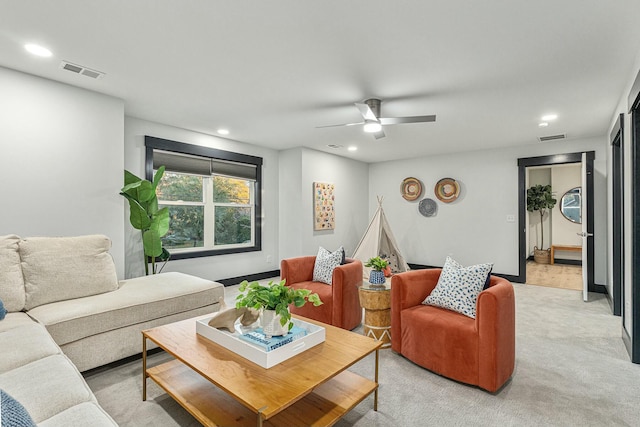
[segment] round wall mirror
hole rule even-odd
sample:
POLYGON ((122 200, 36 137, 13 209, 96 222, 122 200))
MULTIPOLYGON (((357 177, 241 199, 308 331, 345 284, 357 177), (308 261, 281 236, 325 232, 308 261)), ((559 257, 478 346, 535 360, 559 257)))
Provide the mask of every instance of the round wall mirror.
POLYGON ((560 210, 565 218, 572 222, 580 224, 581 222, 581 187, 576 187, 569 190, 562 196, 560 204, 560 210))

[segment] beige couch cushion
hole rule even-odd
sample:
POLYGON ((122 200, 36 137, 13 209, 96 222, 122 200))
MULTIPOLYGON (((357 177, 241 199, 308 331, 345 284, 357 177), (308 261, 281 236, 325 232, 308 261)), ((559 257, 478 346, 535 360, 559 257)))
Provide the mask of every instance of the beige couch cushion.
POLYGON ((23 326, 33 324, 34 320, 29 317, 26 313, 22 312, 17 312, 13 313, 7 313, 5 319, 0 322, 0 333, 6 331, 23 326))
POLYGON ((98 294, 116 290, 118 286, 117 274, 113 260, 109 252, 111 241, 104 235, 91 235, 76 237, 39 237, 22 240, 19 244, 19 250, 25 282, 26 298, 25 308, 29 310, 40 305, 98 294))
POLYGON ((43 421, 65 410, 83 402, 95 402, 95 398, 83 378, 73 364, 62 354, 46 357, 7 372, 0 374, 0 387, 23 405, 36 423, 43 421))
POLYGON ((8 312, 15 312, 23 310, 25 305, 25 288, 18 250, 19 237, 15 235, 8 235, 6 236, 0 236, 0 298, 8 312))
POLYGON ((29 312, 30 316, 44 324, 59 346, 94 335, 192 310, 217 303, 220 297, 224 297, 224 288, 222 284, 186 274, 175 272, 170 272, 122 281, 120 288, 116 291, 79 299, 62 301, 37 307, 29 312))
POLYGON ((2 352, 0 359, 0 374, 27 364, 45 357, 61 353, 61 351, 43 325, 30 320, 30 324, 19 327, 0 333, 0 348, 2 352))
POLYGON ((83 402, 61 412, 46 420, 39 423, 37 427, 76 427, 80 426, 103 427, 109 427, 118 426, 112 418, 95 402, 83 402))

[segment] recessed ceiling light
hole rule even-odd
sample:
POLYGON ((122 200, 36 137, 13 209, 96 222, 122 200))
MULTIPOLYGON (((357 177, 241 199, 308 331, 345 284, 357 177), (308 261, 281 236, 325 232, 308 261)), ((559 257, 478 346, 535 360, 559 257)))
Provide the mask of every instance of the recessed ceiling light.
POLYGON ((223 128, 217 130, 217 133, 221 135, 228 135, 230 133, 229 130, 225 129, 221 129, 223 128))
POLYGON ((546 122, 542 122, 537 126, 542 127, 546 127, 550 124, 546 122))
POLYGON ((27 51, 35 55, 43 57, 48 57, 52 56, 52 52, 48 49, 42 46, 35 44, 27 44, 24 46, 27 51))
POLYGON ((549 121, 553 121, 553 120, 557 119, 557 115, 555 114, 551 114, 543 116, 542 116, 541 120, 546 122, 549 121))
POLYGON ((357 151, 358 148, 355 146, 350 146, 348 147, 348 151, 354 152, 352 151, 357 151))

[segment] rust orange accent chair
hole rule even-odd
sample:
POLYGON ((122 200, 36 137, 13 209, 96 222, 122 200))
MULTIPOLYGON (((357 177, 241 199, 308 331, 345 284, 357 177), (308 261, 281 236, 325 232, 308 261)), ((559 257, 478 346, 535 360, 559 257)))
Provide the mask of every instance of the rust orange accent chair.
POLYGON ((305 256, 281 260, 281 278, 286 280, 286 285, 295 288, 305 288, 317 293, 322 301, 322 305, 316 307, 308 303, 299 308, 290 305, 290 311, 295 314, 345 329, 350 331, 362 322, 362 309, 360 305, 358 294, 358 287, 363 279, 363 266, 361 261, 354 259, 347 258, 345 264, 337 266, 333 271, 332 285, 312 281, 316 256, 305 256))
POLYGON ((478 386, 490 392, 498 391, 513 374, 515 362, 515 300, 513 286, 508 280, 494 276, 490 277, 490 287, 479 294, 476 305, 476 319, 471 318, 456 312, 422 303, 437 285, 441 269, 426 269, 400 273, 393 276, 391 290, 391 312, 392 320, 391 333, 392 349, 417 364, 436 373, 460 382, 478 386))

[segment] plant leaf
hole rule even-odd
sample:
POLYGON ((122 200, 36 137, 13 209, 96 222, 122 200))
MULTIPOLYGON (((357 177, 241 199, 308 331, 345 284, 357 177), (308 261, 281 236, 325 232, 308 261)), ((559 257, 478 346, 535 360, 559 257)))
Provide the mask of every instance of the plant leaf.
POLYGON ((154 193, 163 175, 165 170, 165 166, 163 165, 164 166, 160 166, 156 172, 153 179, 153 183, 154 193))
POLYGON ((149 226, 151 222, 145 210, 135 199, 131 198, 126 198, 129 200, 130 212, 130 222, 132 226, 136 229, 141 230, 146 230, 149 226))
POLYGON ((153 230, 157 233, 159 237, 163 237, 167 233, 169 229, 169 221, 170 219, 168 207, 165 207, 160 210, 153 216, 149 226, 149 229, 153 230))
POLYGON ((136 182, 141 181, 143 180, 132 173, 126 170, 124 172, 124 180, 125 186, 129 184, 135 183, 136 182))
POLYGON ((153 257, 159 257, 162 253, 162 244, 159 236, 156 231, 152 230, 148 230, 143 233, 143 240, 144 252, 146 256, 153 257))

